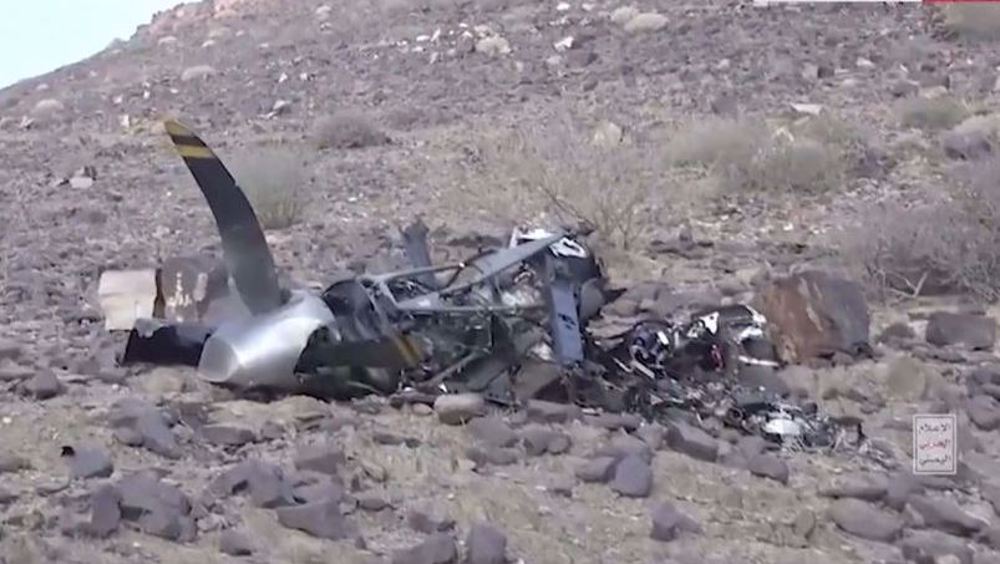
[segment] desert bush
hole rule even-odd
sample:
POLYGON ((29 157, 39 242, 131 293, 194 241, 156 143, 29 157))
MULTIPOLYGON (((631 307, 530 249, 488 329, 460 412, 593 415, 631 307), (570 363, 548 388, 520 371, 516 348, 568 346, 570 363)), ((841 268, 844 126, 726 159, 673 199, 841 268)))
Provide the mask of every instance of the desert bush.
POLYGON ((944 24, 951 31, 961 36, 977 39, 993 39, 1000 38, 1000 5, 989 4, 985 3, 974 3, 950 5, 943 8, 944 24))
POLYGON ((593 142, 590 131, 567 119, 550 126, 528 126, 480 140, 478 144, 479 165, 467 172, 462 191, 474 200, 471 204, 489 209, 492 214, 518 223, 537 213, 551 216, 561 224, 593 229, 607 243, 620 249, 631 250, 642 245, 666 204, 676 197, 671 177, 653 145, 639 142, 610 145, 593 142))
POLYGON ((996 181, 1000 172, 1000 158, 955 168, 955 187, 946 199, 918 207, 874 210, 864 223, 864 228, 852 236, 845 249, 847 255, 856 260, 875 288, 896 290, 911 295, 966 292, 991 302, 1000 299, 1000 186, 996 181))
POLYGON ((293 150, 287 149, 260 148, 245 151, 231 159, 232 173, 249 200, 263 229, 282 229, 292 226, 301 219, 308 203, 307 185, 304 165, 293 150))
POLYGON ((674 165, 702 167, 717 177, 725 191, 740 193, 746 192, 785 191, 816 193, 833 189, 841 185, 854 165, 868 151, 868 140, 858 129, 835 117, 822 115, 799 120, 784 127, 775 127, 758 120, 740 120, 716 118, 693 123, 676 130, 666 145, 667 160, 674 165))
POLYGON ((946 95, 932 98, 924 97, 907 98, 900 101, 896 108, 899 121, 902 126, 916 128, 923 130, 934 131, 948 129, 957 125, 970 115, 969 109, 964 103, 951 96, 946 95))
POLYGON ((362 112, 351 110, 341 110, 333 115, 320 119, 315 126, 314 139, 318 148, 323 149, 331 148, 338 149, 359 148, 382 144, 387 142, 388 138, 371 118, 362 112))

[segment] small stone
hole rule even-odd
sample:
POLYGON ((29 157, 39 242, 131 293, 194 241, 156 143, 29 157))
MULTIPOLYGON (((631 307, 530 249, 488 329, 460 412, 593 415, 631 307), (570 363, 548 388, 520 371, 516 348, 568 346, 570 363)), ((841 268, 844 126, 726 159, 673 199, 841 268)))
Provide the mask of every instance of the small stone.
POLYGON ((581 465, 574 471, 577 478, 584 482, 591 483, 606 483, 610 481, 614 475, 617 461, 614 457, 599 457, 590 460, 581 465))
POLYGON ((464 393, 462 394, 448 394, 439 396, 434 403, 434 410, 441 422, 450 425, 458 425, 466 423, 478 417, 486 415, 486 403, 481 395, 473 393, 464 393))
POLYGON ((153 411, 144 414, 135 421, 135 429, 142 437, 142 445, 147 449, 166 458, 176 459, 180 457, 180 453, 175 437, 159 412, 153 411))
POLYGON ((783 484, 787 484, 789 479, 789 469, 785 461, 773 455, 761 453, 749 458, 748 463, 748 469, 754 475, 769 478, 777 481, 783 484))
POLYGON ((617 464, 614 473, 614 477, 610 485, 611 489, 623 496, 629 497, 644 498, 650 495, 653 483, 653 474, 649 463, 637 456, 630 455, 617 464))
POLYGON ((495 57, 508 54, 512 52, 511 46, 507 39, 499 36, 491 36, 480 39, 475 45, 475 51, 479 52, 491 57, 495 57))
POLYGON ((623 26, 640 14, 637 8, 630 6, 623 6, 617 8, 611 13, 610 20, 617 25, 623 26))
POLYGON ((346 457, 342 451, 335 445, 331 443, 306 446, 300 448, 295 458, 294 463, 297 470, 310 470, 330 475, 338 475, 340 467, 346 462, 346 457))
POLYGON ((327 501, 296 506, 279 507, 276 511, 279 522, 285 527, 303 531, 315 537, 333 540, 342 540, 355 536, 357 532, 356 527, 342 513, 337 501, 327 501))
POLYGON ((466 450, 466 457, 477 465, 482 466, 490 464, 500 466, 506 466, 511 465, 517 462, 519 458, 518 451, 512 448, 508 448, 484 446, 485 447, 471 447, 466 450))
POLYGON ((704 431, 682 422, 673 422, 668 426, 667 439, 667 444, 673 450, 686 454, 691 457, 710 462, 715 462, 718 455, 718 442, 704 431))
POLYGON ((572 497, 575 483, 572 477, 563 475, 559 475, 549 480, 545 487, 546 490, 556 495, 568 498, 572 497))
POLYGON ((113 473, 114 467, 110 453, 105 449, 97 447, 80 447, 66 450, 70 451, 69 462, 71 479, 85 479, 97 477, 107 478, 113 473))
POLYGON ((507 539, 505 534, 498 529, 486 523, 476 523, 471 527, 466 539, 467 554, 464 564, 506 564, 507 539))
POLYGON ((375 494, 367 494, 357 497, 358 507, 367 511, 377 512, 390 507, 390 503, 382 496, 375 494))
POLYGON ((637 430, 636 435, 653 451, 659 450, 664 443, 667 431, 663 426, 657 423, 641 425, 637 430))
POLYGON ((237 557, 242 556, 250 556, 253 552, 253 545, 248 537, 242 533, 232 529, 226 529, 220 534, 219 541, 219 549, 224 554, 237 557))
POLYGON ((865 539, 883 542, 890 542, 898 537, 903 525, 902 520, 894 514, 887 512, 865 502, 856 499, 844 498, 831 503, 830 512, 831 519, 843 530, 854 535, 865 539))
POLYGON ((547 428, 535 426, 531 426, 522 430, 520 434, 522 441, 526 451, 529 456, 541 456, 549 451, 550 444, 559 437, 559 433, 547 428))
POLYGON ((218 73, 212 66, 206 65, 200 65, 196 66, 190 67, 184 70, 181 75, 181 81, 186 82, 205 79, 213 76, 218 73))
POLYGON ((573 420, 578 420, 582 418, 582 411, 578 406, 571 404, 563 404, 539 400, 528 400, 526 408, 527 416, 530 421, 541 423, 553 423, 558 424, 567 423, 573 420))

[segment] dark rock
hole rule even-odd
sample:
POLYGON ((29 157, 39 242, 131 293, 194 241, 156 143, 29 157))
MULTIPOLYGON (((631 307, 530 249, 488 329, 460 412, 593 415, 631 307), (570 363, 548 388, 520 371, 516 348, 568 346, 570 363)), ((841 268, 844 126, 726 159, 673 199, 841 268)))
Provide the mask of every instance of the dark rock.
POLYGON ((178 515, 187 515, 191 508, 188 498, 175 486, 162 482, 156 474, 147 471, 128 475, 117 483, 117 488, 121 496, 120 505, 122 509, 123 518, 135 522, 143 513, 153 513, 167 510, 178 515))
POLYGON ((869 347, 869 333, 870 317, 863 290, 859 284, 819 271, 806 271, 786 278, 771 280, 757 298, 759 311, 767 318, 781 359, 790 363, 800 363, 810 359, 841 352, 853 355, 869 347))
POLYGON ((566 423, 573 420, 577 420, 582 418, 582 411, 580 407, 573 404, 564 404, 551 402, 540 400, 528 400, 526 409, 529 420, 540 423, 566 423))
POLYGON ((695 520, 680 511, 671 502, 664 502, 656 505, 651 514, 652 526, 650 537, 655 540, 663 542, 669 542, 674 540, 682 533, 702 534, 702 528, 695 520))
POLYGON ((110 476, 113 472, 114 468, 110 453, 105 449, 97 447, 86 447, 74 448, 69 458, 70 474, 72 478, 81 479, 85 479, 99 477, 105 478, 110 476))
POLYGON ((506 466, 514 464, 519 460, 519 455, 517 450, 512 448, 506 448, 485 446, 483 447, 471 447, 466 450, 466 457, 478 466, 494 465, 499 466, 506 466))
POLYGON ((256 436, 252 429, 234 425, 220 424, 204 425, 200 430, 202 436, 208 443, 221 446, 239 446, 256 441, 256 436))
POLYGON ((484 399, 481 395, 473 393, 463 393, 461 394, 449 394, 438 396, 434 403, 434 410, 441 422, 450 425, 457 425, 466 423, 478 417, 486 415, 486 404, 484 399))
POLYGON ((748 459, 748 469, 754 475, 773 479, 783 484, 787 484, 789 479, 789 469, 785 461, 773 455, 762 453, 748 459))
POLYGON ((648 497, 651 492, 653 483, 653 473, 649 463, 637 456, 631 455, 621 460, 615 468, 614 477, 610 484, 611 489, 623 496, 643 498, 648 497))
POLYGON ((219 541, 219 548, 221 552, 228 555, 237 557, 242 556, 250 556, 253 552, 253 545, 249 538, 244 534, 232 529, 227 529, 220 534, 219 541))
POLYGON ((506 564, 507 539, 505 534, 498 529, 486 523, 476 523, 471 527, 466 539, 467 554, 463 564, 506 564))
POLYGON ((971 421, 979 428, 985 431, 992 431, 1000 428, 1000 402, 992 397, 984 395, 978 395, 968 400, 966 404, 967 412, 971 421))
POLYGON ((618 461, 612 457, 597 457, 586 462, 581 465, 574 471, 577 478, 584 482, 602 483, 606 483, 610 481, 614 475, 616 466, 618 461))
POLYGON ((337 475, 341 466, 346 462, 346 457, 342 451, 335 445, 331 443, 301 447, 298 451, 294 461, 295 467, 300 470, 310 470, 331 475, 337 475))
POLYGON ((996 319, 980 315, 962 313, 936 312, 929 316, 925 336, 928 343, 941 347, 960 344, 975 350, 991 349, 996 339, 997 326, 996 319))
POLYGON ((425 534, 429 534, 445 532, 451 530, 455 525, 455 521, 437 507, 418 507, 410 510, 407 515, 407 524, 415 531, 425 534))
POLYGON ((405 550, 398 551, 394 553, 391 560, 392 564, 455 564, 458 559, 458 551, 454 539, 448 534, 438 533, 432 535, 420 544, 405 550))
POLYGON ((54 372, 48 369, 44 369, 39 371, 29 380, 25 384, 25 389, 30 395, 39 400, 46 400, 61 394, 63 390, 63 386, 54 372))
POLYGON ((987 528, 989 524, 970 515, 961 509, 956 503, 949 500, 932 498, 924 495, 912 495, 907 502, 922 518, 927 527, 938 529, 944 532, 960 536, 971 536, 987 528))
POLYGON ((894 514, 887 512, 861 500, 845 498, 834 501, 830 507, 830 516, 839 528, 851 534, 865 539, 884 542, 889 542, 894 540, 898 537, 903 526, 902 520, 894 514))
POLYGON ((486 445, 505 448, 513 446, 517 442, 518 438, 517 434, 507 423, 500 419, 495 417, 482 417, 474 419, 467 424, 467 429, 476 440, 486 445))
POLYGON ((939 557, 954 555, 961 564, 973 564, 973 554, 969 546, 960 539, 951 536, 937 531, 911 531, 900 543, 900 547, 904 556, 907 560, 921 564, 934 564, 939 557))
POLYGON ((164 420, 163 416, 159 412, 152 411, 142 414, 135 422, 135 430, 142 438, 142 446, 149 450, 166 458, 175 459, 180 458, 180 451, 173 433, 164 420))
POLYGON ((685 423, 677 422, 671 422, 668 427, 667 438, 667 444, 671 449, 685 454, 694 458, 710 462, 716 462, 718 454, 718 444, 715 439, 702 430, 685 423))
POLYGON ((340 509, 338 501, 326 501, 296 506, 279 507, 276 511, 279 522, 285 527, 303 531, 315 537, 333 540, 341 540, 352 537, 357 534, 356 526, 344 516, 340 509))
POLYGON ((229 469, 216 478, 209 488, 218 495, 231 495, 245 490, 249 492, 252 503, 257 507, 270 508, 295 504, 294 492, 291 484, 285 478, 280 468, 257 460, 250 460, 239 464, 229 469))
POLYGON ((116 531, 122 518, 122 514, 120 506, 121 496, 118 490, 110 485, 104 485, 97 489, 90 497, 91 520, 85 527, 88 533, 99 538, 104 538, 116 531))

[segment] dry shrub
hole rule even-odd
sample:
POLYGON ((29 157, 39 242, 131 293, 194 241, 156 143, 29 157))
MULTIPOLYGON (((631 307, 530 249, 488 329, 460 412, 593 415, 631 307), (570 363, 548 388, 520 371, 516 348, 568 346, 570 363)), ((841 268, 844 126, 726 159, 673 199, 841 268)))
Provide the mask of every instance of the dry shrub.
POLYGON ((469 203, 488 210, 495 215, 518 223, 540 212, 549 214, 562 224, 592 228, 607 243, 620 249, 629 250, 641 246, 676 188, 652 144, 633 142, 609 146, 593 142, 589 132, 567 120, 548 127, 527 127, 480 142, 481 162, 471 173, 462 191, 476 201, 469 203))
POLYGON ((718 178, 726 191, 741 193, 765 191, 819 193, 839 187, 869 150, 869 139, 860 130, 834 116, 820 115, 799 120, 784 127, 772 127, 762 121, 717 118, 696 122, 676 131, 667 146, 668 161, 675 165, 703 167, 718 178))
POLYGON ((232 173, 249 200, 263 229, 284 229, 297 223, 302 217, 308 203, 307 185, 304 165, 294 151, 270 148, 245 151, 232 159, 232 173))
POLYGON ((943 7, 944 23, 947 28, 958 35, 974 39, 995 39, 1000 38, 1000 5, 984 3, 957 4, 943 7))
POLYGON ((360 148, 388 143, 388 138, 370 117, 361 112, 352 110, 342 110, 330 116, 320 119, 315 126, 314 135, 315 142, 318 148, 323 149, 331 148, 338 149, 360 148))
POLYGON ((876 288, 891 289, 913 295, 953 292, 967 292, 990 302, 1000 299, 1000 186, 995 180, 1000 177, 1000 158, 957 168, 956 187, 948 200, 909 209, 875 210, 865 222, 865 229, 858 233, 848 245, 848 253, 854 255, 876 288))
POLYGON ((924 97, 908 98, 900 101, 896 108, 899 121, 902 126, 931 131, 939 131, 956 126, 969 116, 970 110, 964 103, 951 96, 946 95, 932 98, 924 97))

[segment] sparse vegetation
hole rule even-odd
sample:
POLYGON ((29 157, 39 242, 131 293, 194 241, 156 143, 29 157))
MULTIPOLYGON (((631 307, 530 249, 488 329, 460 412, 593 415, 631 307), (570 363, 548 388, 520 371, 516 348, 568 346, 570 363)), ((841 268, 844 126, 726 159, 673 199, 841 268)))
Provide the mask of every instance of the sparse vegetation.
POLYGON ((289 150, 269 148, 259 148, 241 153, 232 159, 232 172, 253 207, 259 221, 264 229, 283 229, 293 225, 300 221, 308 203, 307 187, 303 164, 293 151, 289 150))
POLYGON ((387 137, 370 117, 360 111, 350 110, 342 110, 317 122, 314 133, 314 139, 318 148, 323 149, 331 148, 338 149, 360 148, 382 144, 388 141, 387 137))
POLYGON ((900 101, 896 108, 899 121, 902 126, 929 131, 938 131, 951 128, 960 123, 970 115, 970 110, 964 103, 949 95, 929 98, 925 97, 906 98, 900 101))
POLYGON ((864 223, 865 229, 849 239, 847 249, 859 262, 869 280, 876 289, 889 289, 913 296, 946 292, 967 292, 992 302, 1000 299, 1000 187, 996 183, 1000 170, 1000 159, 996 158, 957 169, 956 188, 949 197, 938 202, 907 209, 876 210, 871 220, 864 223))
POLYGON ((715 119, 692 124, 676 130, 667 145, 667 160, 675 165, 701 167, 717 177, 722 187, 729 192, 793 192, 819 193, 841 186, 857 163, 866 156, 870 142, 868 136, 848 123, 831 116, 821 114, 780 127, 771 126, 760 120, 715 119))
POLYGON ((1000 5, 984 3, 955 4, 943 8, 945 26, 953 32, 964 37, 976 39, 995 39, 1000 38, 1000 5))

